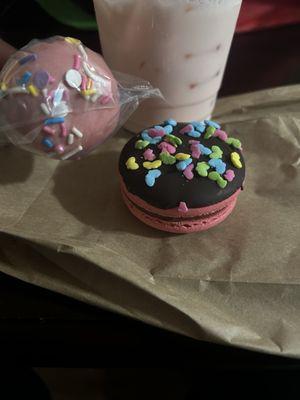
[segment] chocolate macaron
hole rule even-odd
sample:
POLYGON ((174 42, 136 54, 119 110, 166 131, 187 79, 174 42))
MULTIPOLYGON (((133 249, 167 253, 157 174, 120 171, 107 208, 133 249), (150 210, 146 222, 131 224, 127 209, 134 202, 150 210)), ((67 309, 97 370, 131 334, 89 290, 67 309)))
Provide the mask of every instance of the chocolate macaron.
POLYGON ((185 233, 205 230, 222 222, 232 211, 236 203, 237 198, 243 186, 245 175, 245 166, 241 143, 238 139, 228 136, 216 122, 207 120, 199 122, 178 123, 172 118, 160 125, 148 128, 128 141, 121 153, 119 161, 119 168, 122 196, 128 208, 138 219, 155 228, 166 231, 177 233, 185 233))

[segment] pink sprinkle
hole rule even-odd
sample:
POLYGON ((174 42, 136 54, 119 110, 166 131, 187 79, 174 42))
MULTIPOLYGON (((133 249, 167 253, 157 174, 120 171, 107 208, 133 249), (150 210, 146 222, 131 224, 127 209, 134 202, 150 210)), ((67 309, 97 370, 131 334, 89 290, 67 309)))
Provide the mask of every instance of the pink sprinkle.
POLYGON ((81 65, 81 58, 77 53, 75 56, 74 54, 74 59, 73 68, 77 70, 79 70, 81 65))
POLYGON ((168 152, 171 154, 174 154, 176 152, 176 148, 174 146, 169 143, 165 142, 161 142, 158 146, 159 149, 163 152, 163 151, 168 152))
POLYGON ((213 136, 216 137, 220 138, 222 141, 226 141, 228 137, 226 132, 219 129, 218 129, 214 132, 213 136))
POLYGON ((54 129, 46 125, 43 127, 43 131, 50 135, 52 135, 52 136, 56 134, 54 133, 56 133, 54 129))
POLYGON ((107 95, 103 95, 105 96, 101 96, 100 100, 100 104, 104 105, 108 104, 111 100, 111 97, 107 95))
POLYGON ((49 95, 51 98, 52 100, 54 98, 55 90, 51 90, 49 94, 49 95))
POLYGON ((60 145, 55 146, 55 151, 60 154, 61 154, 63 153, 65 149, 63 145, 59 144, 60 145))
POLYGON ((88 80, 86 75, 82 75, 82 79, 81 88, 82 90, 86 90, 87 88, 87 80, 88 80))
POLYGON ((189 124, 187 125, 180 130, 179 133, 182 134, 188 133, 194 130, 194 129, 193 125, 189 124))
POLYGON ((230 182, 234 179, 235 175, 234 171, 229 169, 229 171, 228 169, 224 175, 225 179, 230 182))
POLYGON ((150 130, 149 128, 148 134, 149 132, 149 136, 153 137, 152 138, 160 136, 161 137, 163 137, 165 134, 164 130, 154 129, 156 128, 151 128, 150 130))
POLYGON ((65 123, 61 123, 60 125, 61 129, 61 135, 62 137, 66 137, 67 135, 67 129, 65 123))
POLYGON ((193 172, 192 172, 194 168, 194 166, 191 162, 191 164, 187 166, 183 172, 183 174, 188 180, 192 180, 194 176, 193 172))
POLYGON ((155 159, 155 154, 154 154, 152 149, 147 149, 143 154, 145 160, 152 161, 155 159))
POLYGON ((199 158, 201 155, 201 151, 198 145, 199 144, 192 144, 191 147, 192 157, 195 158, 199 159, 199 158))
POLYGON ((190 144, 194 144, 192 145, 196 144, 200 144, 200 141, 194 140, 189 140, 188 143, 190 144))
POLYGON ((51 84, 55 82, 55 78, 53 76, 49 75, 49 83, 51 84))
POLYGON ((180 202, 178 209, 179 212, 188 212, 188 208, 185 202, 180 202))

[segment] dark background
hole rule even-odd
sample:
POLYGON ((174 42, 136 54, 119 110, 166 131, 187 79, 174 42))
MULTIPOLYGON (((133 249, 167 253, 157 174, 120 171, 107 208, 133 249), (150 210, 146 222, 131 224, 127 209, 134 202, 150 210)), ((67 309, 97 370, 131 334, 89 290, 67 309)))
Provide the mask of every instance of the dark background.
MULTIPOLYGON (((6 362, 28 365, 51 366, 89 366, 116 365, 123 366, 139 363, 148 365, 159 362, 160 366, 176 365, 182 368, 181 373, 176 370, 174 381, 180 376, 187 378, 186 368, 195 367, 200 375, 193 373, 189 379, 190 385, 188 398, 197 398, 201 387, 195 384, 201 375, 201 385, 205 385, 212 373, 217 375, 226 393, 234 374, 238 371, 254 372, 261 371, 268 371, 270 379, 279 392, 282 388, 276 374, 289 372, 286 376, 290 393, 295 389, 293 379, 299 379, 299 361, 256 353, 197 341, 171 333, 89 306, 37 287, 24 283, 0 273, 0 358, 6 362)), ((300 25, 294 25, 235 35, 220 95, 224 96, 289 84, 300 83, 300 25)), ((95 50, 101 51, 96 31, 82 31, 62 25, 48 15, 33 1, 2 1, 0 7, 0 36, 14 46, 21 47, 34 37, 42 38, 57 34, 78 37, 88 46, 95 50)), ((93 12, 92 1, 78 1, 86 11, 93 12)), ((253 391, 253 385, 249 379, 243 380, 248 390, 253 391)), ((217 386, 211 385, 211 389, 217 390, 217 386)), ((141 383, 146 376, 140 377, 141 383)))

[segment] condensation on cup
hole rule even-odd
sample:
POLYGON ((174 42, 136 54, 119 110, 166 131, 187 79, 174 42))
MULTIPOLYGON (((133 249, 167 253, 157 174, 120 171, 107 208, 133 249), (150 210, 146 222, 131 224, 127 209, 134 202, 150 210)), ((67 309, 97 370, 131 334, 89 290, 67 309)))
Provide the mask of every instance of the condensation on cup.
POLYGON ((101 42, 105 59, 112 69, 138 76, 150 81, 154 87, 160 88, 166 100, 152 99, 145 101, 126 124, 126 128, 134 132, 138 132, 144 128, 161 122, 171 117, 179 121, 202 120, 211 116, 220 87, 242 0, 94 0, 101 42))

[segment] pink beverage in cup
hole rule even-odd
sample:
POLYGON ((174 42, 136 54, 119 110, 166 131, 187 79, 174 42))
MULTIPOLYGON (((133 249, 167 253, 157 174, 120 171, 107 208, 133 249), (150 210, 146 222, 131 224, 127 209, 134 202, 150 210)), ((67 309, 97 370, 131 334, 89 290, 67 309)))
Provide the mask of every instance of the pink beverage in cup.
POLYGON ((201 120, 211 117, 221 83, 234 31, 242 0, 94 0, 101 41, 105 59, 112 69, 138 76, 150 81, 154 86, 160 88, 166 100, 152 99, 145 101, 126 124, 127 129, 137 132, 147 126, 154 125, 171 117, 179 121, 201 120))

